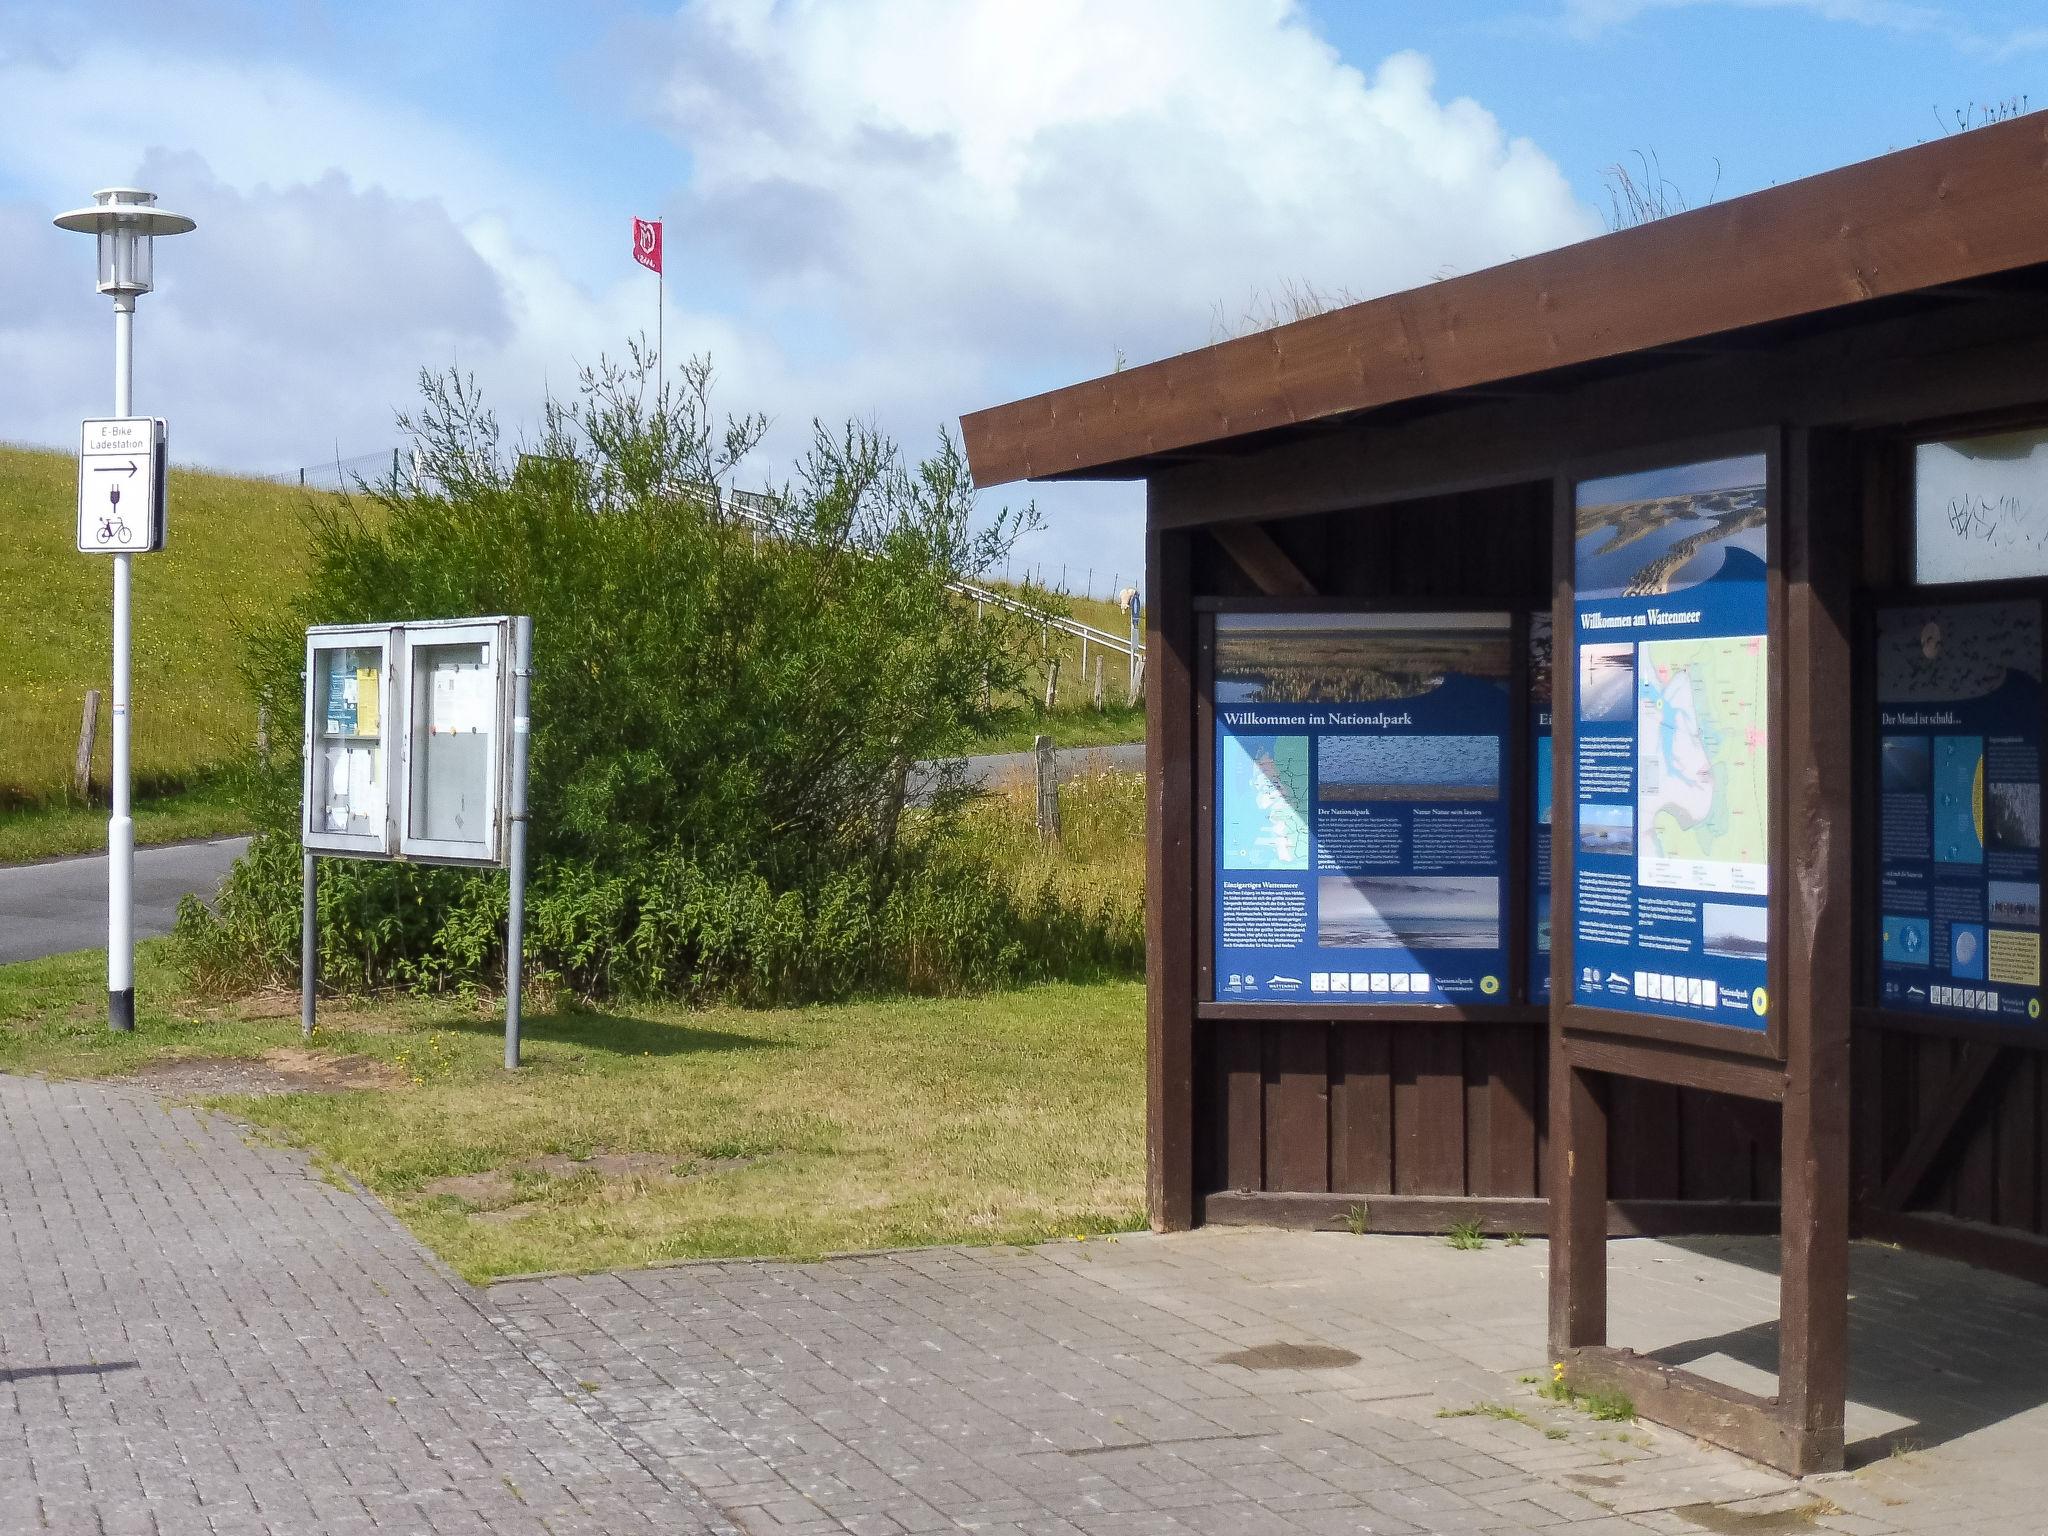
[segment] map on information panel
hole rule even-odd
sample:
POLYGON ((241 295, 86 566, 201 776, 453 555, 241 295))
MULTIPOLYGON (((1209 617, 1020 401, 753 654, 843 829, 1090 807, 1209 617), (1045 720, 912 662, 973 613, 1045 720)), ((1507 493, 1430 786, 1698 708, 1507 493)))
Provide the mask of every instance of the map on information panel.
POLYGON ((1309 741, 1305 735, 1225 736, 1223 802, 1224 866, 1231 869, 1306 870, 1309 864, 1308 809, 1310 801, 1309 741))
POLYGON ((1640 647, 1637 723, 1638 884, 1755 896, 1766 894, 1768 864, 1767 639, 1762 635, 1643 642, 1640 647))

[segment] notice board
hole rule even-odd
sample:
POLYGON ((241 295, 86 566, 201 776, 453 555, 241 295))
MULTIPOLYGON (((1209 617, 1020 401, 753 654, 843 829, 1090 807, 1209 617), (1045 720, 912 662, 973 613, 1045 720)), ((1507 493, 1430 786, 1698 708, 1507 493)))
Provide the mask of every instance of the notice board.
POLYGON ((2027 1026, 2041 1017, 2040 903, 2042 611, 2036 600, 1903 605, 1878 610, 1875 625, 1875 674, 1879 732, 1880 897, 1879 996, 1883 1007, 2027 1026))
POLYGON ((1574 1001, 1583 1007, 1678 1018, 1758 1032, 1768 1028, 1770 933, 1769 848, 1771 809, 1769 598, 1767 584, 1770 493, 1767 455, 1754 453, 1578 481, 1573 496, 1574 619, 1572 897, 1574 1001))
POLYGON ((1219 613, 1214 644, 1213 975, 1217 1000, 1479 1005, 1510 1002, 1508 848, 1512 822, 1507 791, 1512 721, 1512 623, 1508 613, 1288 613, 1219 613))

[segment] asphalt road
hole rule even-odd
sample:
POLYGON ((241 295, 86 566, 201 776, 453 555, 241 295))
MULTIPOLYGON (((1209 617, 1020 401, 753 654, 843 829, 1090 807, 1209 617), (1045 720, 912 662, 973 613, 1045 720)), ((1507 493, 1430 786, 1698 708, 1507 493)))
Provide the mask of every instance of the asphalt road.
MULTIPOLYGON (((0 867, 0 964, 104 947, 108 873, 104 854, 0 867)), ((189 892, 211 897, 229 868, 247 846, 248 838, 228 839, 139 850, 136 859, 136 938, 144 939, 169 933, 180 899, 189 892)), ((1063 750, 1056 755, 1060 780, 1107 769, 1141 771, 1144 763, 1143 744, 1063 750)), ((1032 753, 973 756, 964 759, 967 782, 997 790, 1010 781, 1028 781, 1034 770, 1032 753)), ((928 796, 935 776, 921 771, 910 786, 913 803, 928 796)))
MULTIPOLYGON (((0 867, 0 964, 86 949, 105 948, 107 911, 107 860, 104 854, 0 867)), ((169 933, 181 897, 190 892, 210 896, 249 840, 245 837, 137 850, 135 878, 135 934, 139 940, 169 933)))

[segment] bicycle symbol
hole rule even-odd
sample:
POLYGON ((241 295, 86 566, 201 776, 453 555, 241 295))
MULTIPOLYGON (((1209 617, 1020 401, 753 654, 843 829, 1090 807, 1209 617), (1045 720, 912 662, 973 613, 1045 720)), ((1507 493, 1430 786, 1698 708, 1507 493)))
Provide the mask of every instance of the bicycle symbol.
POLYGON ((113 543, 125 546, 130 542, 131 532, 127 524, 118 516, 119 488, 110 488, 110 505, 115 509, 100 519, 97 530, 97 542, 102 545, 113 543))

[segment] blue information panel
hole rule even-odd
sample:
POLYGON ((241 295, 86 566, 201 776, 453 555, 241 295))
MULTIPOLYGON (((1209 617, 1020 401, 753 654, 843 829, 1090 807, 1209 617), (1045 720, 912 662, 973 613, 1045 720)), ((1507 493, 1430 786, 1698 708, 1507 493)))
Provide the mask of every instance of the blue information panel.
POLYGON ((2014 601, 1889 609, 1877 615, 1875 669, 1880 731, 1881 899, 1880 997, 1882 1006, 2027 1025, 2041 1014, 2040 904, 2042 615, 2038 602, 2014 601))
POLYGON ((1532 757, 1531 782, 1534 801, 1530 820, 1529 907, 1531 934, 1527 995, 1533 1004, 1547 1004, 1551 995, 1552 808, 1554 779, 1552 745, 1552 681, 1553 627, 1550 613, 1531 614, 1528 623, 1529 740, 1532 757))
POLYGON ((1767 528, 1767 464, 1761 453, 1581 482, 1576 493, 1575 588, 1573 950, 1575 1000, 1583 1006, 1683 1018, 1757 1031, 1767 1028, 1769 814, 1767 528))
POLYGON ((1506 862, 1509 816, 1502 785, 1510 732, 1510 620, 1506 613, 1218 615, 1215 651, 1214 993, 1220 1000, 1442 1004, 1508 1003, 1506 862))

